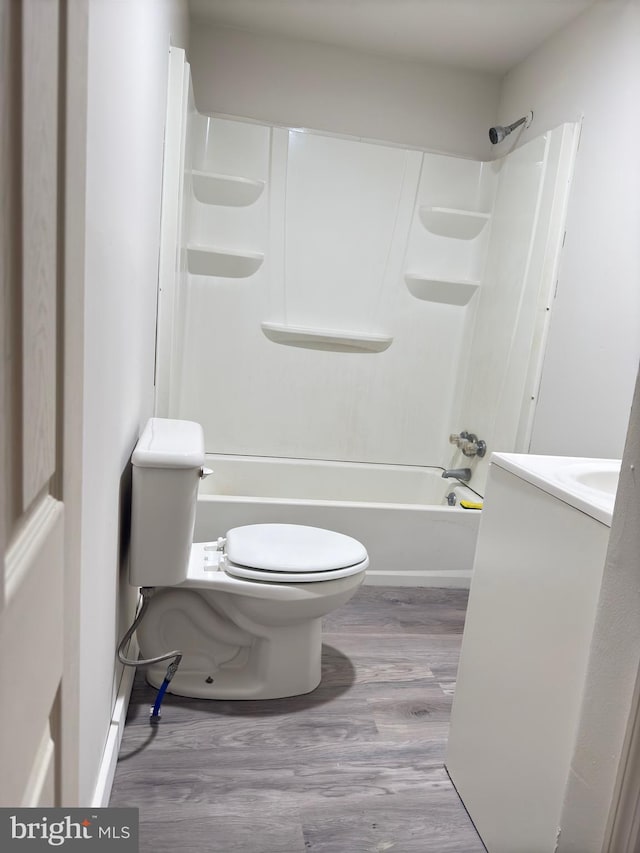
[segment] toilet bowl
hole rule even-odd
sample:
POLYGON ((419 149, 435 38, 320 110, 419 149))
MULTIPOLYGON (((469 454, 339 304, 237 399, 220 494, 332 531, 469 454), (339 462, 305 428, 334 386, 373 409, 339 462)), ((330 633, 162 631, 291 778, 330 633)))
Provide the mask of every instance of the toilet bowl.
MULTIPOLYGON (((204 474, 204 438, 202 428, 194 422, 153 418, 146 425, 132 456, 133 470, 130 581, 133 586, 154 587, 144 618, 136 630, 142 658, 152 658, 179 648, 183 658, 168 691, 183 696, 218 699, 271 699, 311 692, 320 682, 321 618, 350 599, 364 579, 369 560, 363 544, 340 533, 302 525, 260 524, 234 528, 216 542, 192 543, 199 480, 204 474)), ((165 662, 146 669, 147 681, 157 688, 164 682, 165 662)))

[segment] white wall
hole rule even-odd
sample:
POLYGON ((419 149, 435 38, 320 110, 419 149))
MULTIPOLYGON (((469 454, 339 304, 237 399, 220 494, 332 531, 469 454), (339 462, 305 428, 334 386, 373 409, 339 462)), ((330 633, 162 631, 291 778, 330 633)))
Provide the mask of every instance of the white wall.
POLYGON ((111 717, 116 681, 115 651, 122 622, 130 618, 131 596, 121 583, 121 537, 126 531, 126 473, 129 457, 141 425, 152 412, 155 320, 162 164, 169 42, 185 43, 187 21, 185 4, 179 0, 91 0, 89 19, 85 297, 85 355, 80 673, 80 804, 91 803, 111 717), (119 613, 119 598, 129 606, 127 613, 119 613))
POLYGON ((501 122, 509 122, 533 108, 535 121, 515 142, 523 142, 565 121, 584 119, 567 219, 567 231, 531 448, 533 452, 591 456, 621 457, 640 350, 640 158, 637 151, 640 134, 640 3, 611 0, 598 3, 539 48, 505 77, 499 113, 501 122))
POLYGON ((198 19, 192 30, 190 56, 197 110, 206 113, 214 112, 250 118, 291 127, 304 127, 368 138, 372 138, 487 160, 491 154, 487 130, 497 114, 500 81, 498 76, 390 58, 316 43, 213 26, 198 19))
MULTIPOLYGON (((602 844, 609 830, 610 810, 615 801, 616 785, 624 767, 625 743, 638 701, 638 679, 640 675, 640 576, 637 556, 640 552, 640 484, 637 473, 640 468, 640 373, 638 378, 624 454, 593 636, 580 722, 565 796, 558 853, 599 853, 603 850, 617 851, 631 849, 623 846, 621 837, 616 838, 610 848, 602 844)), ((632 783, 631 790, 637 795, 638 781, 626 779, 632 783)), ((639 763, 636 741, 635 766, 639 763)))

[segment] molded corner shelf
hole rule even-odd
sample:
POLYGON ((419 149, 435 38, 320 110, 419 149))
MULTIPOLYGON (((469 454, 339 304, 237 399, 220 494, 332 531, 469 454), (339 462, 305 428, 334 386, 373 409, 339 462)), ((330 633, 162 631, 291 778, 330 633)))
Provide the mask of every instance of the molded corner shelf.
POLYGON ((263 322, 261 328, 267 338, 276 343, 313 349, 346 352, 381 352, 387 349, 393 341, 393 337, 381 335, 350 331, 312 328, 275 323, 263 322))
POLYGON ((407 272, 404 277, 408 288, 412 295, 419 299, 439 303, 461 306, 467 305, 473 295, 480 286, 480 282, 472 280, 458 280, 429 277, 418 273, 407 272))
POLYGON ((205 204, 229 206, 247 206, 252 204, 260 197, 266 182, 240 177, 207 172, 196 170, 192 171, 193 192, 197 200, 205 204))
POLYGON ((264 259, 264 254, 257 252, 241 252, 208 247, 196 246, 187 247, 187 262, 188 272, 195 275, 200 275, 233 278, 242 278, 250 276, 258 270, 264 259))
POLYGON ((421 222, 427 230, 436 235, 468 240, 476 238, 490 219, 490 213, 431 206, 421 206, 419 213, 421 222))

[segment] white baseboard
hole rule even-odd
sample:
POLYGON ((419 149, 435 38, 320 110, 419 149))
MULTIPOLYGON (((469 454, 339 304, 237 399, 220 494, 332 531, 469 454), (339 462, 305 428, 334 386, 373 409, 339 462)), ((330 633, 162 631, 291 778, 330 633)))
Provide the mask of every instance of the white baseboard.
POLYGON ((382 586, 417 587, 462 588, 469 589, 472 571, 453 571, 427 572, 423 570, 396 572, 390 571, 368 570, 365 577, 365 585, 382 586))
MULTIPOLYGON (((123 670, 108 732, 104 750, 91 803, 91 807, 100 808, 107 807, 109 803, 127 712, 136 669, 127 665, 123 670)), ((137 659, 139 652, 137 641, 135 637, 131 640, 127 653, 130 658, 137 659)))

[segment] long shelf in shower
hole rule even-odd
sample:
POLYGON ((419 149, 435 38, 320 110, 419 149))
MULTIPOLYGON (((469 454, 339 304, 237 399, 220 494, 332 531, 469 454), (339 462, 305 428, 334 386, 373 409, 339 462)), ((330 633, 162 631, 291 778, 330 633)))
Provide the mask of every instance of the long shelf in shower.
POLYGON ((450 279, 433 277, 416 272, 406 272, 404 276, 408 288, 413 296, 424 301, 459 306, 467 305, 480 286, 480 281, 461 279, 450 279))
POLYGON ((264 254, 259 252, 228 250, 219 248, 191 245, 187 249, 187 269, 190 274, 216 277, 233 278, 244 278, 250 276, 258 270, 264 259, 264 254))
POLYGON ((379 334, 342 330, 315 328, 268 322, 262 322, 261 327, 263 332, 268 339, 276 343, 312 349, 317 349, 342 352, 381 352, 387 349, 393 341, 393 337, 379 334))
POLYGON ((473 239, 479 235, 490 219, 490 213, 434 206, 421 206, 419 212, 420 219, 424 227, 430 232, 435 235, 467 240, 473 239))
POLYGON ((266 182, 243 177, 214 173, 197 170, 192 170, 191 174, 194 197, 199 201, 206 204, 237 207, 248 206, 256 202, 262 193, 266 182))

